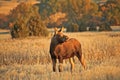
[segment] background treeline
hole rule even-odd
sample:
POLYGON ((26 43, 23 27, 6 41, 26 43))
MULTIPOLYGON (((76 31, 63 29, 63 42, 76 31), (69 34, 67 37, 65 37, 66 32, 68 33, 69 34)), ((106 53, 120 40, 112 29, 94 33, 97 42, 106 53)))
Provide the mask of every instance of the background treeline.
POLYGON ((120 0, 36 0, 40 2, 33 5, 28 1, 27 0, 23 2, 18 2, 20 3, 17 7, 10 11, 9 15, 0 14, 0 28, 10 28, 11 30, 11 34, 13 38, 21 37, 34 36, 47 36, 48 34, 47 27, 50 28, 55 27, 59 27, 63 26, 67 28, 67 31, 71 32, 84 31, 88 30, 93 31, 99 29, 99 31, 108 31, 112 30, 110 26, 115 25, 120 25, 120 0))
POLYGON ((42 3, 38 4, 39 8, 40 15, 41 15, 43 20, 48 20, 48 27, 58 26, 64 26, 66 27, 68 31, 85 31, 88 26, 89 28, 89 30, 96 30, 96 28, 98 25, 100 29, 98 30, 111 30, 110 26, 113 25, 119 25, 120 23, 120 15, 118 15, 120 12, 120 0, 40 0, 41 2, 42 3), (67 14, 66 15, 64 18, 62 14, 61 17, 61 19, 59 16, 58 14, 58 20, 57 18, 56 22, 52 19, 53 22, 51 22, 51 15, 57 15, 57 13, 60 12, 67 14))

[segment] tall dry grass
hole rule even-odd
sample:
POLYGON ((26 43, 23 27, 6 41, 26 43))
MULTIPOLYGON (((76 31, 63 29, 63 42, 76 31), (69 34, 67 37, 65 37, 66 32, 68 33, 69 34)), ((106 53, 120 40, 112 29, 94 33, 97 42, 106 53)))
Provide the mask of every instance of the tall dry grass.
POLYGON ((82 45, 82 49, 84 56, 86 60, 87 65, 87 69, 85 70, 82 68, 80 63, 76 57, 75 60, 75 69, 73 73, 70 72, 70 66, 69 62, 65 61, 63 65, 64 67, 64 71, 60 73, 58 72, 53 72, 52 70, 52 66, 51 59, 49 53, 50 38, 44 38, 34 37, 23 39, 13 39, 7 38, 9 39, 3 38, 5 39, 0 39, 0 80, 120 80, 120 32, 84 32, 80 33, 64 33, 67 35, 71 37, 73 37, 79 40, 82 45))

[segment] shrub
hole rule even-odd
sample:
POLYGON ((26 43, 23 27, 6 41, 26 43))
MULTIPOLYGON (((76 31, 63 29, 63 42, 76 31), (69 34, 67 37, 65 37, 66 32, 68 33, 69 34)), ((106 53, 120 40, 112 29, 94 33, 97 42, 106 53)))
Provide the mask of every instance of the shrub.
POLYGON ((38 12, 38 8, 37 7, 32 5, 29 3, 22 3, 20 4, 16 7, 16 8, 12 10, 9 16, 10 18, 10 22, 14 23, 13 24, 12 28, 11 29, 11 34, 12 38, 21 38, 29 36, 47 36, 48 34, 48 32, 46 26, 43 22, 38 12))
POLYGON ((79 27, 78 24, 74 23, 72 24, 73 30, 73 32, 78 32, 79 31, 79 27))

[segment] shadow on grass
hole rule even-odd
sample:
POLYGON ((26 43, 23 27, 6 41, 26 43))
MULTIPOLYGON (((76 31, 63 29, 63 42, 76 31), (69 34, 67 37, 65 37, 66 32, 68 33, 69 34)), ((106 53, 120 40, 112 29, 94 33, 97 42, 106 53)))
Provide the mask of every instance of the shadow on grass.
POLYGON ((0 32, 0 35, 5 34, 9 34, 11 32, 0 32))

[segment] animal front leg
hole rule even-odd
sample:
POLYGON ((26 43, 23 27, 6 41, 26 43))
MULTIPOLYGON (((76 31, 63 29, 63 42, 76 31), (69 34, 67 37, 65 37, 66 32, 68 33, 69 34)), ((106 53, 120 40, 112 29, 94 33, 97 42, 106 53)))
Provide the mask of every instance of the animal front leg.
POLYGON ((62 72, 63 70, 63 64, 61 63, 59 63, 59 72, 62 72))
POLYGON ((55 73, 56 69, 56 59, 52 59, 53 66, 53 70, 55 73))
POLYGON ((62 72, 63 70, 63 61, 62 57, 57 58, 59 59, 59 72, 62 72))
POLYGON ((71 71, 72 73, 74 69, 74 65, 73 58, 70 58, 69 61, 71 65, 71 71))

